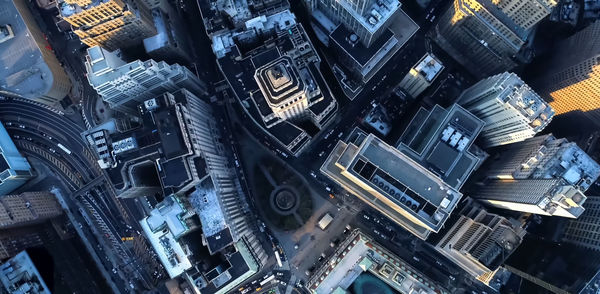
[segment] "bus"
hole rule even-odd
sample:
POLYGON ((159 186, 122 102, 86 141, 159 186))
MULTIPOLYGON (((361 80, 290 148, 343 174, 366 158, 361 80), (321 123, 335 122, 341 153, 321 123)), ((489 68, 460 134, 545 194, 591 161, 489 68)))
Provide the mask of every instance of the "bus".
POLYGON ((61 144, 59 143, 56 145, 66 153, 69 155, 71 155, 72 152, 64 146, 61 144))

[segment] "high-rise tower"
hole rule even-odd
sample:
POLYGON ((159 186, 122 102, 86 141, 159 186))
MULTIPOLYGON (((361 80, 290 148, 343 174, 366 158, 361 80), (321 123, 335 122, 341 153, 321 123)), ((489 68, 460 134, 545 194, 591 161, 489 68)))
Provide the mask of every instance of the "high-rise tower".
POLYGON ((481 135, 481 142, 480 147, 486 148, 518 142, 532 137, 546 127, 555 113, 550 106, 514 73, 505 72, 482 80, 464 91, 456 102, 481 119, 486 123, 481 135))
POLYGON ((547 1, 529 0, 524 1, 516 0, 497 1, 485 0, 454 0, 454 4, 440 17, 432 32, 434 39, 442 48, 474 75, 480 78, 510 70, 518 64, 518 60, 528 61, 529 57, 526 51, 532 29, 541 19, 550 14, 551 10, 557 3, 551 0, 547 1))

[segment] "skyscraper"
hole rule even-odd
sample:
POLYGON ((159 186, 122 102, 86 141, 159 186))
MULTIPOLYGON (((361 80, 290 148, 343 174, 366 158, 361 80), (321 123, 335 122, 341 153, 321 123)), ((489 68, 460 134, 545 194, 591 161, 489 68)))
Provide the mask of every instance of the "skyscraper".
POLYGON ((458 265, 474 277, 479 277, 488 275, 498 269, 498 268, 520 244, 526 232, 515 220, 509 220, 501 216, 487 212, 483 207, 471 201, 461 212, 458 220, 435 246, 438 251, 458 265))
POLYGON ((543 18, 548 15, 557 3, 552 0, 547 1, 529 0, 504 0, 500 1, 482 0, 454 0, 454 4, 441 16, 432 31, 433 38, 442 48, 474 75, 480 78, 510 70, 516 66, 519 59, 526 61, 530 58, 527 49, 532 28, 543 18))
POLYGON ((47 222, 62 215, 62 209, 54 194, 47 192, 28 192, 17 195, 9 195, 0 197, 0 259, 8 258, 27 248, 41 245, 48 239, 50 235, 49 231, 54 228, 47 222))
POLYGON ((481 175, 487 178, 484 185, 474 190, 471 196, 490 205, 513 210, 549 215, 555 215, 574 218, 579 217, 584 210, 582 206, 586 198, 583 194, 600 175, 600 165, 593 160, 574 143, 570 143, 564 139, 557 139, 551 135, 544 135, 510 145, 496 157, 487 161, 488 168, 482 168, 481 175))
POLYGON ((164 62, 157 62, 151 59, 146 61, 137 60, 132 62, 126 63, 115 53, 96 46, 87 49, 86 63, 87 77, 90 84, 110 107, 123 111, 137 113, 137 107, 140 103, 168 92, 174 92, 183 88, 198 96, 206 94, 206 85, 188 69, 178 64, 170 65, 164 62))
POLYGON ((63 19, 72 25, 74 33, 78 35, 82 43, 86 44, 90 47, 99 46, 111 51, 121 48, 128 47, 141 43, 143 39, 156 34, 156 29, 153 23, 152 16, 149 9, 142 4, 138 5, 135 1, 124 2, 120 0, 109 0, 105 1, 97 0, 66 0, 59 7, 60 13, 63 19))
POLYGON ((8 194, 22 185, 34 176, 34 174, 27 160, 20 154, 7 131, 0 122, 0 196, 8 194))
POLYGON ((577 245, 589 249, 600 251, 600 196, 588 196, 585 205, 586 210, 584 212, 578 219, 569 220, 561 237, 562 241, 577 245))
POLYGON ((400 0, 304 0, 314 17, 314 26, 319 34, 326 36, 323 41, 333 50, 340 63, 354 76, 362 83, 368 82, 383 66, 412 36, 420 28, 402 10, 400 0))
POLYGON ((71 88, 71 82, 44 36, 28 7, 26 0, 1 0, 0 5, 3 9, 0 12, 0 63, 2 67, 0 71, 0 95, 10 94, 19 96, 46 104, 50 106, 60 108, 59 102, 68 94, 71 88))
MULTIPOLYGON (((600 126, 600 19, 557 45, 548 67, 543 72, 532 84, 542 96, 548 100, 550 105, 555 109, 557 115, 562 115, 576 119, 587 118, 586 123, 593 123, 596 127, 600 126)), ((581 124, 582 120, 577 121, 581 124)))
POLYGON ((548 125, 554 114, 553 109, 514 73, 505 72, 482 80, 464 91, 456 102, 481 119, 486 123, 480 136, 482 143, 479 147, 486 148, 519 142, 534 136, 548 125))

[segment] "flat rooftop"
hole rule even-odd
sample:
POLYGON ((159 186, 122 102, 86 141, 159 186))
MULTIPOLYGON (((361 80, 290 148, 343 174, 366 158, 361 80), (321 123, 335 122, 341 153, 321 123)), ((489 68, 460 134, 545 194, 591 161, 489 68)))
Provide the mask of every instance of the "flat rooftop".
MULTIPOLYGON (((15 37, 0 43, 0 90, 5 90, 27 98, 33 99, 45 95, 52 87, 54 78, 52 72, 43 57, 41 49, 52 56, 52 48, 39 36, 33 32, 39 31, 39 28, 30 30, 25 23, 19 9, 28 9, 24 1, 18 10, 13 0, 0 0, 0 25, 10 25, 15 37), (47 44, 44 48, 39 48, 36 38, 41 38, 37 41, 47 44)), ((25 14, 32 15, 28 10, 25 14)), ((37 23, 34 22, 33 24, 37 27, 37 23)), ((35 17, 30 20, 35 21, 35 17)))
POLYGON ((469 151, 470 147, 484 127, 484 122, 457 104, 453 104, 449 109, 445 109, 438 105, 429 110, 421 108, 413 118, 403 134, 397 146, 399 150, 406 154, 430 171, 456 190, 460 189, 481 159, 469 151))
POLYGON ((430 232, 438 232, 462 196, 460 192, 405 154, 370 133, 358 141, 346 144, 340 141, 323 165, 321 171, 366 202, 420 238, 426 239, 430 232))
POLYGON ((195 191, 190 194, 190 202, 196 213, 200 219, 203 234, 208 244, 207 245, 211 255, 221 250, 233 243, 233 238, 227 224, 219 196, 212 182, 212 178, 207 177, 196 187, 195 191))
POLYGON ((385 29, 381 36, 379 36, 375 42, 368 47, 364 46, 357 38, 355 41, 351 40, 352 36, 356 36, 343 25, 339 25, 329 36, 332 41, 336 43, 348 53, 354 59, 362 66, 367 64, 391 38, 395 38, 394 33, 389 29, 385 29))
POLYGON ((192 266, 187 253, 177 240, 188 231, 188 227, 181 218, 187 211, 175 196, 169 196, 158 205, 151 211, 149 216, 140 221, 144 234, 151 244, 168 274, 172 278, 177 277, 192 266))
POLYGON ((400 1, 392 0, 386 0, 372 1, 371 7, 365 7, 364 11, 357 11, 353 6, 358 6, 351 1, 345 0, 338 0, 339 5, 344 9, 357 21, 370 32, 374 33, 384 25, 389 18, 393 16, 395 12, 399 10, 401 5, 400 1))
POLYGON ((426 81, 431 82, 439 75, 444 68, 442 64, 436 57, 429 53, 427 53, 413 68, 417 73, 423 77, 426 81))

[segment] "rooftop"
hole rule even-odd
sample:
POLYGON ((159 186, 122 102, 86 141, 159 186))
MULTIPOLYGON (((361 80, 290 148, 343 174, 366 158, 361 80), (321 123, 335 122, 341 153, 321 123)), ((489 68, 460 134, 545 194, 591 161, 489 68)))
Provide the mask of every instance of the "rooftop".
POLYGON ((188 232, 188 228, 183 217, 187 212, 183 205, 177 197, 172 195, 166 198, 151 211, 149 216, 141 220, 140 224, 144 232, 144 234, 151 244, 159 259, 165 268, 171 278, 175 278, 193 266, 188 258, 188 254, 178 241, 178 238, 188 232))
POLYGON ((347 290, 357 277, 364 272, 369 272, 400 293, 444 294, 448 292, 433 281, 380 245, 374 242, 371 238, 356 229, 337 248, 335 253, 313 275, 307 283, 307 288, 318 294, 328 294, 337 289, 347 290))
POLYGON ((51 294, 51 291, 45 283, 40 273, 34 264, 26 251, 23 251, 10 259, 0 266, 0 280, 4 289, 8 293, 13 293, 18 294, 22 293, 33 294, 51 294))
POLYGON ((362 11, 357 11, 354 7, 359 6, 348 0, 340 0, 342 1, 337 1, 349 14, 365 28, 370 32, 373 33, 380 29, 395 12, 400 9, 401 4, 400 1, 388 0, 370 1, 370 7, 365 7, 362 11))
POLYGON ((12 139, 1 122, 0 123, 0 173, 4 172, 5 170, 10 169, 17 171, 28 171, 32 169, 26 158, 22 157, 12 139))
POLYGON ((406 129, 398 143, 397 148, 440 178, 447 184, 457 190, 460 189, 481 159, 470 151, 470 147, 484 127, 484 122, 455 103, 449 110, 436 105, 429 111, 423 108, 419 110, 406 129))
POLYGON ((365 66, 379 51, 383 47, 393 38, 395 38, 394 34, 390 29, 386 29, 371 46, 367 47, 360 42, 359 41, 357 35, 348 30, 344 25, 339 25, 329 36, 331 40, 337 44, 362 66, 365 66))
MULTIPOLYGON (((46 94, 52 88, 54 76, 51 70, 44 59, 44 54, 48 54, 53 55, 52 49, 38 32, 37 23, 29 23, 37 28, 28 28, 21 14, 22 9, 28 9, 24 3, 17 8, 13 0, 0 0, 0 26, 9 25, 14 37, 7 39, 0 43, 0 90, 4 90, 30 99, 37 98, 46 94), (42 48, 39 44, 44 44, 42 48)), ((30 16, 31 12, 25 11, 27 19, 36 20, 30 16)))
POLYGON ((428 52, 413 68, 417 74, 421 76, 428 82, 432 82, 441 72, 444 68, 440 61, 433 55, 428 52))
POLYGON ((426 239, 431 231, 437 232, 442 226, 462 196, 460 192, 446 183, 432 172, 420 165, 408 156, 369 133, 369 136, 360 136, 359 141, 345 143, 340 141, 321 168, 322 172, 329 176, 363 200, 422 239, 426 239))
POLYGON ((233 243, 233 238, 227 224, 219 196, 212 182, 212 178, 208 177, 203 180, 203 182, 196 186, 195 191, 190 194, 190 202, 200 219, 203 235, 206 240, 209 251, 214 254, 216 252, 220 251, 227 246, 233 243))

